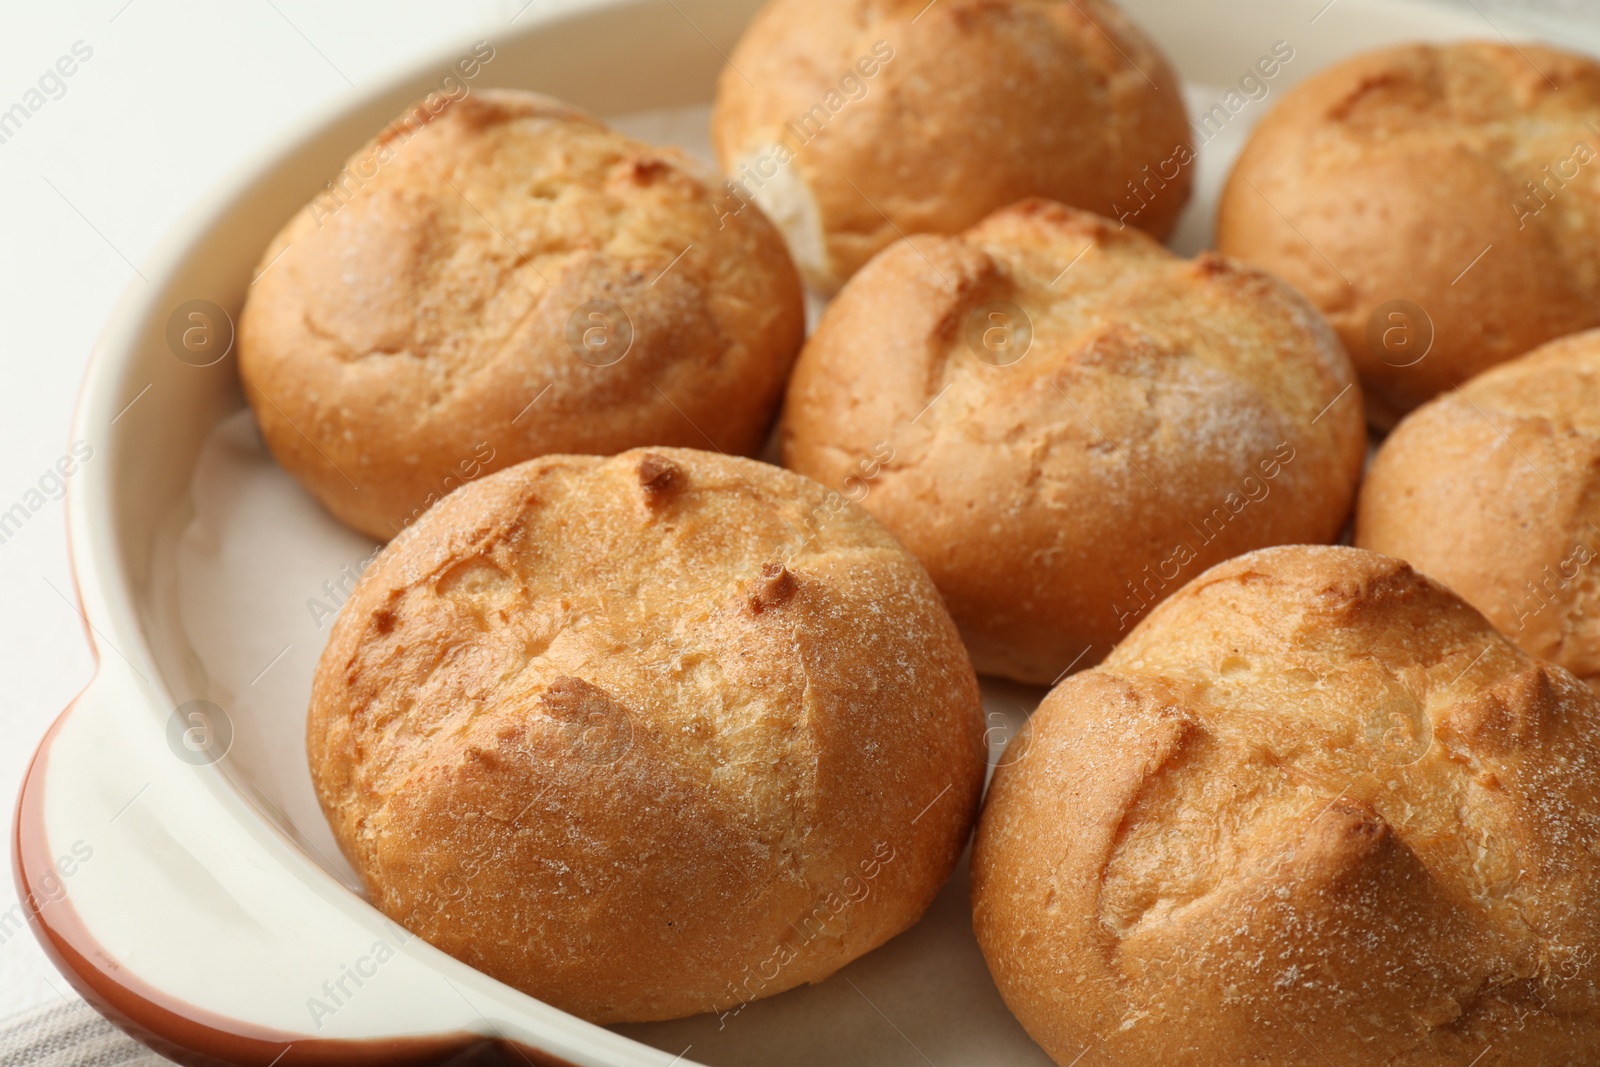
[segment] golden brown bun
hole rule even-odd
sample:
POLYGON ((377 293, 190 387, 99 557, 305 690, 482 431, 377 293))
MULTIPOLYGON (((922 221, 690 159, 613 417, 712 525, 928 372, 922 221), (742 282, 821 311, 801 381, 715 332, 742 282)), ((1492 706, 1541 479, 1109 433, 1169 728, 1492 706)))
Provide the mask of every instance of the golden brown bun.
POLYGON ((1193 158, 1180 82, 1167 60, 1132 18, 1103 0, 821 0, 773 0, 749 26, 720 78, 711 131, 722 167, 783 227, 807 280, 827 291, 835 289, 880 250, 909 233, 959 233, 991 212, 1028 196, 1042 196, 1121 219, 1162 238, 1171 232, 1190 195, 1193 158))
POLYGON ((1529 654, 1561 664, 1593 686, 1600 686, 1600 375, 1599 330, 1561 340, 1486 373, 1421 408, 1402 421, 1377 455, 1360 495, 1355 543, 1405 560, 1462 596, 1529 654))
POLYGON ((658 449, 610 457, 542 457, 455 491, 385 549, 340 614, 316 673, 307 736, 312 778, 336 836, 382 911, 449 954, 545 1001, 596 1022, 647 1021, 717 1010, 820 979, 912 925, 948 877, 968 838, 983 781, 985 746, 976 679, 956 631, 923 568, 872 518, 855 507, 831 508, 822 487, 765 464, 688 450, 658 449))
POLYGON ((240 370, 247 394, 271 451, 336 517, 371 536, 387 540, 461 482, 545 453, 613 453, 637 445, 682 445, 752 453, 764 439, 804 329, 801 287, 778 231, 755 209, 721 220, 716 179, 681 152, 630 141, 567 105, 525 92, 483 90, 431 115, 421 105, 354 156, 340 180, 349 195, 324 194, 300 212, 266 250, 240 324, 240 370), (623 309, 616 311, 582 307, 597 300, 623 309))
POLYGON ((1029 201, 997 213, 960 237, 918 237, 890 248, 855 277, 830 306, 796 366, 781 425, 784 464, 856 499, 886 523, 926 565, 950 605, 979 671, 1048 684, 1073 662, 1086 667, 1101 659, 1149 606, 1213 563, 1265 545, 1334 540, 1349 514, 1366 445, 1360 398, 1349 362, 1321 315, 1287 286, 1264 273, 1213 255, 1183 261, 1140 232, 1048 202, 1029 201), (987 315, 998 301, 1021 309, 998 312, 1031 325, 1031 345, 1017 362, 997 366, 981 357, 987 315))
POLYGON ((1066 680, 1044 701, 994 777, 974 848, 973 897, 976 934, 1005 1000, 1027 1029, 1061 1065, 1093 1046, 1088 1062, 1193 1067, 1252 1063, 1277 1067, 1552 1067, 1591 1063, 1600 1041, 1600 1004, 1595 994, 1600 904, 1600 700, 1564 669, 1528 659, 1450 592, 1391 558, 1350 548, 1292 547, 1258 551, 1210 570, 1154 611, 1101 667, 1066 680))
POLYGON ((1219 250, 1273 271, 1301 289, 1327 314, 1357 364, 1373 424, 1388 429, 1405 412, 1491 366, 1566 334, 1600 324, 1600 129, 1589 126, 1600 113, 1600 63, 1532 44, 1465 43, 1445 46, 1413 45, 1364 54, 1322 72, 1288 93, 1255 131, 1221 197, 1217 234, 1219 250), (1547 166, 1571 176, 1560 191, 1543 169, 1547 166), (1542 199, 1528 189, 1529 182, 1551 181, 1542 199))

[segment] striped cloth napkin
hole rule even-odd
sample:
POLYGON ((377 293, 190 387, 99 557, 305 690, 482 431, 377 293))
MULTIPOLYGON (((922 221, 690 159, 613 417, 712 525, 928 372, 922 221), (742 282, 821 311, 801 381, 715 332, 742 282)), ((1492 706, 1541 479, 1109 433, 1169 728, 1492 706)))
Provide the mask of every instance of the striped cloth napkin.
POLYGON ((81 1000, 70 1002, 59 1001, 5 1021, 0 1028, 0 1067, 168 1067, 172 1063, 125 1035, 81 1000))

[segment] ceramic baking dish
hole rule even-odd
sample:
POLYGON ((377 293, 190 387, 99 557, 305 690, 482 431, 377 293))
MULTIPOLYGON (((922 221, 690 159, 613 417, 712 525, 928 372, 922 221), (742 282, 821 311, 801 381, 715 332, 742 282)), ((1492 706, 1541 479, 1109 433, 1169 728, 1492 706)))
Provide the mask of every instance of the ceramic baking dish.
MULTIPOLYGON (((827 983, 755 1005, 738 1017, 612 1030, 593 1026, 521 994, 410 938, 366 903, 303 814, 315 804, 263 771, 253 745, 297 751, 304 706, 224 713, 197 699, 212 667, 174 609, 174 580, 159 551, 188 514, 198 458, 215 428, 243 408, 228 341, 261 250, 280 225, 335 174, 348 154, 408 104, 434 89, 475 43, 465 42, 308 125, 194 210, 117 306, 90 364, 72 436, 94 449, 69 491, 70 539, 83 615, 99 661, 95 679, 51 727, 29 769, 15 816, 17 880, 40 940, 75 987, 97 1008, 152 1046, 185 1062, 264 1064, 436 1063, 470 1052, 514 1063, 600 1065, 867 1063, 1028 1064, 1048 1062, 1007 1016, 984 972, 966 921, 964 870, 922 925, 827 983)), ((578 5, 535 4, 506 29, 482 34, 495 53, 472 83, 543 90, 606 116, 700 105, 758 0, 616 0, 578 5)), ((1399 0, 1124 0, 1179 65, 1193 100, 1220 102, 1279 40, 1295 49, 1273 92, 1358 49, 1405 39, 1524 35, 1504 18, 1399 0)), ((1205 163, 1196 203, 1175 244, 1186 252, 1205 244, 1218 181, 1245 128, 1269 105, 1246 94, 1237 121, 1205 163)), ((1009 702, 1019 717, 1039 694, 986 685, 991 707, 1009 702)))

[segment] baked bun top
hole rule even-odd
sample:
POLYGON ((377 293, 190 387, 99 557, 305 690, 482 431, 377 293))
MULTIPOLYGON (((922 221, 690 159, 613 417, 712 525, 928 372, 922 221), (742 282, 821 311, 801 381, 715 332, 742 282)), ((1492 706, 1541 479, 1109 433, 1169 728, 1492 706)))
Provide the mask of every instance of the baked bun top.
POLYGON ((1377 455, 1362 490, 1355 536, 1359 545, 1402 558, 1465 597, 1526 652, 1561 664, 1592 685, 1600 685, 1600 614, 1596 590, 1600 572, 1600 332, 1590 332, 1551 343, 1529 355, 1493 369, 1417 410, 1401 422, 1377 455))
POLYGON ((980 671, 1048 684, 1073 661, 1084 667, 1102 658, 1147 608, 1213 563, 1263 545, 1334 539, 1347 518, 1366 445, 1360 398, 1348 360, 1321 316, 1296 292, 1263 272, 1211 254, 1182 260, 1142 233, 1051 202, 1028 201, 996 213, 959 237, 919 236, 883 252, 838 295, 806 346, 789 387, 781 430, 784 464, 862 501, 926 564, 951 607, 980 671))
POLYGON ((1600 65, 1588 58, 1530 44, 1469 42, 1442 46, 1410 45, 1360 55, 1316 75, 1289 92, 1257 128, 1223 194, 1218 221, 1218 248, 1278 273, 1305 292, 1329 316, 1361 372, 1373 421, 1386 428, 1412 408, 1489 367, 1564 335, 1600 324, 1600 129, 1600 65))
POLYGON ((547 1002, 596 1022, 655 1020, 721 1009, 824 977, 913 924, 946 880, 965 844, 983 783, 985 747, 976 680, 953 625, 924 569, 871 517, 796 475, 757 462, 680 449, 650 449, 608 458, 549 456, 512 468, 454 492, 384 550, 341 612, 317 671, 306 737, 313 781, 335 834, 381 910, 444 951, 547 1002))
POLYGON ((1566 670, 1529 659, 1458 598, 1398 560, 1346 547, 1288 547, 1252 553, 1212 569, 1158 607, 1101 667, 1068 679, 1048 696, 995 773, 974 855, 975 930, 1008 1005, 1060 1063, 1091 1043, 1116 1062, 1201 1066, 1220 1063, 1449 1065, 1581 1063, 1600 1040, 1600 1009, 1592 992, 1600 946, 1600 862, 1592 847, 1600 822, 1600 701, 1566 670))
POLYGON ((1187 117, 1178 75, 1142 29, 1117 6, 1099 0, 773 0, 753 19, 721 76, 713 118, 713 141, 725 171, 780 223, 808 280, 827 291, 837 287, 877 252, 907 234, 960 232, 991 212, 1026 197, 1044 196, 1107 215, 1126 215, 1128 224, 1165 237, 1189 199, 1193 168, 1187 117))
POLYGON ((266 250, 240 325, 240 370, 251 403, 274 455, 338 517, 363 532, 387 540, 462 480, 548 452, 611 453, 640 444, 707 445, 737 454, 760 447, 804 331, 801 289, 780 235, 757 209, 725 214, 719 180, 684 153, 628 140, 582 112, 534 93, 480 90, 433 113, 421 104, 353 157, 333 188, 303 209, 266 250))

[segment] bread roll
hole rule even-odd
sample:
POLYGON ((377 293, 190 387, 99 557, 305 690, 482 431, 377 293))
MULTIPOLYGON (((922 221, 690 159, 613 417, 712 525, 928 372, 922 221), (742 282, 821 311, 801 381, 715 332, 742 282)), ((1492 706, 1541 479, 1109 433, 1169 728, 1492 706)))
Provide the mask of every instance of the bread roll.
POLYGON ((1528 658, 1453 594, 1394 559, 1350 548, 1290 547, 1255 552, 1207 571, 1151 614, 1102 666, 1061 683, 1042 704, 995 774, 972 859, 975 933, 1007 1004, 1057 1063, 1091 1062, 1193 1067, 1248 1063, 1287 1067, 1554 1067, 1591 1062, 1600 1038, 1595 959, 1600 952, 1600 700, 1564 669, 1528 658))
POLYGON ((1047 685, 1069 667, 1095 664, 1157 602, 1213 563, 1264 545, 1334 540, 1351 509, 1365 447, 1361 402, 1350 363, 1322 317, 1298 294, 1264 273, 1211 254, 1186 262, 1138 231, 1049 202, 1031 201, 1000 211, 959 237, 914 238, 882 253, 839 294, 804 349, 790 386, 781 429, 784 464, 856 500, 887 524, 929 569, 957 620, 979 671, 1047 685))
POLYGON ((880 250, 909 233, 959 233, 991 212, 1025 197, 1042 196, 1120 219, 1162 238, 1171 232, 1189 198, 1195 160, 1179 78, 1137 23, 1104 0, 777 0, 754 19, 720 77, 712 127, 715 149, 736 190, 764 208, 783 228, 807 281, 828 292, 835 289, 880 250))
POLYGON ((801 286, 778 233, 757 209, 724 218, 716 177, 681 152, 631 141, 565 104, 521 91, 478 91, 434 113, 419 104, 353 157, 336 182, 295 217, 266 250, 240 323, 240 375, 266 441, 281 464, 344 523, 387 540, 453 488, 480 475, 547 453, 613 453, 638 445, 685 445, 748 454, 762 445, 804 330, 801 286))
POLYGON ((1592 59, 1529 44, 1469 42, 1442 46, 1410 45, 1364 54, 1324 71, 1289 92, 1254 132, 1222 194, 1217 233, 1219 250, 1271 270, 1302 290, 1328 315, 1359 368, 1373 424, 1387 429, 1409 410, 1490 367, 1562 335, 1600 325, 1600 72, 1592 59))
POLYGON ((316 674, 306 736, 313 782, 336 837, 382 912, 453 956, 544 1001, 598 1023, 657 1020, 722 1009, 822 978, 909 927, 933 899, 965 847, 983 782, 986 752, 976 679, 953 625, 924 569, 865 511, 832 505, 821 486, 766 464, 689 450, 657 449, 609 457, 541 457, 455 491, 385 549, 341 612, 316 674))
POLYGON ((1600 373, 1599 330, 1564 339, 1490 371, 1422 407, 1403 420, 1378 453, 1361 492, 1355 543, 1405 560, 1458 593, 1529 654, 1561 664, 1593 686, 1600 686, 1600 373))

